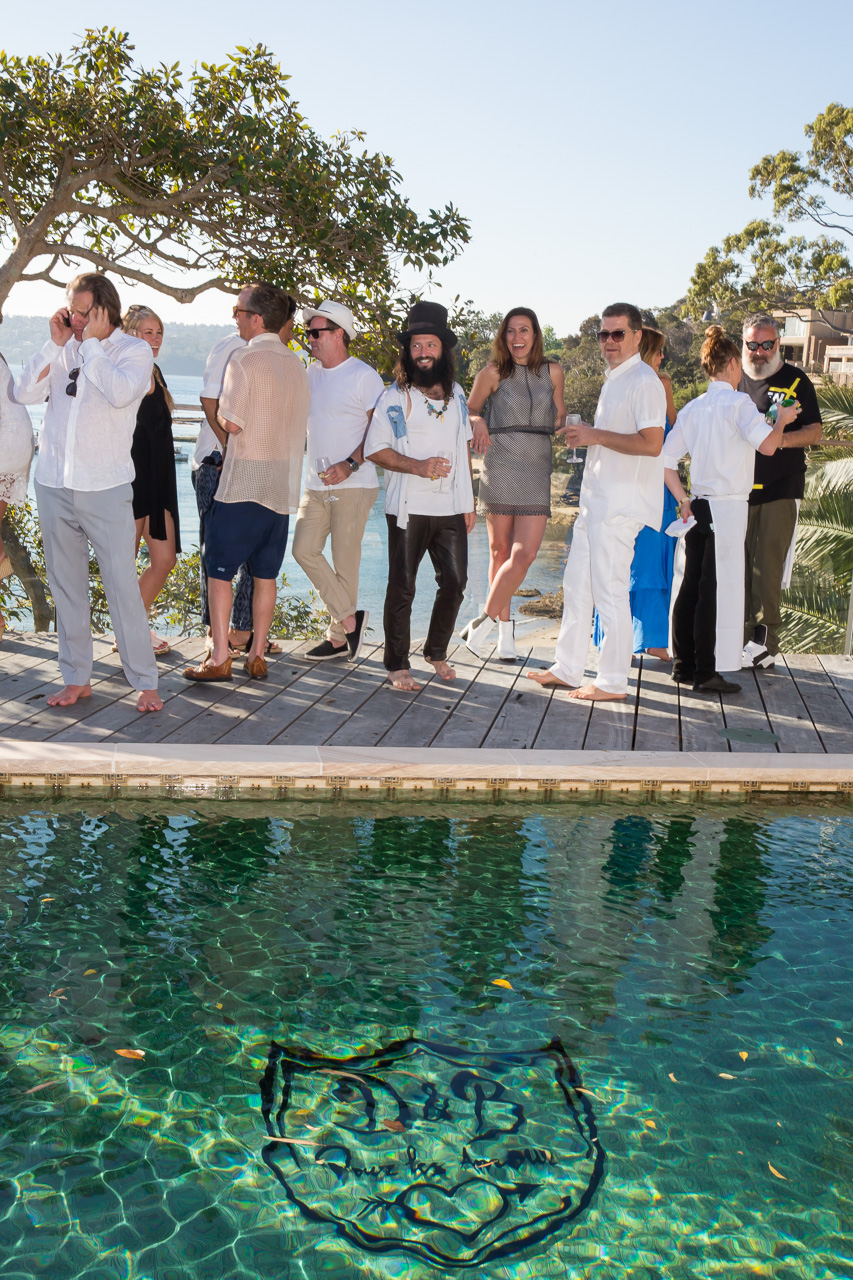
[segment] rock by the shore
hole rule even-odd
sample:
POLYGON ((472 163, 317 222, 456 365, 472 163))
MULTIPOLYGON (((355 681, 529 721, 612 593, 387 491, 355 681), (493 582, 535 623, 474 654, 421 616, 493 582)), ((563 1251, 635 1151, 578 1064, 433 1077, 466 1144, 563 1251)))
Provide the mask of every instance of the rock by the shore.
POLYGON ((519 612, 526 615, 539 616, 558 619, 562 617, 563 605, 563 590, 561 586, 555 593, 537 594, 536 598, 529 599, 519 606, 519 612))

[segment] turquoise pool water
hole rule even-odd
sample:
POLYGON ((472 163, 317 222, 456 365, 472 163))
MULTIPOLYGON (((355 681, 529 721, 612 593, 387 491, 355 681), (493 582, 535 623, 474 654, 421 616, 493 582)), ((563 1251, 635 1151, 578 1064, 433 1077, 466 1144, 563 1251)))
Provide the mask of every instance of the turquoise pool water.
POLYGON ((853 1057, 853 815, 845 805, 567 803, 544 808, 479 803, 424 806, 298 803, 30 799, 0 803, 0 1280, 182 1280, 428 1276, 658 1278, 771 1276, 775 1280, 852 1277, 853 1159, 850 1076, 853 1057))

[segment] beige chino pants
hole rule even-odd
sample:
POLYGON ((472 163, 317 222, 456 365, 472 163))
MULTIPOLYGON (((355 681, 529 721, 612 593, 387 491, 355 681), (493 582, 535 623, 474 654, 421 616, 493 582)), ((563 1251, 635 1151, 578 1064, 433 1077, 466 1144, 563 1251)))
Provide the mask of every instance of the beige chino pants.
POLYGON ((378 496, 378 487, 341 489, 336 492, 337 501, 325 501, 326 493, 306 488, 300 503, 293 537, 292 554, 319 594, 332 620, 329 630, 330 639, 343 641, 346 634, 341 622, 356 611, 363 534, 370 511, 378 496), (323 554, 323 549, 331 536, 331 565, 323 554))

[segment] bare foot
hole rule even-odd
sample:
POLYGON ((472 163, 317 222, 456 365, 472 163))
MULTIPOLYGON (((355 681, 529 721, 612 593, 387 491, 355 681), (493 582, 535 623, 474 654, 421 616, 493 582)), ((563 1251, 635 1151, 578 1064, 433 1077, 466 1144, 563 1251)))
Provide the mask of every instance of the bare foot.
POLYGON ((645 650, 645 654, 651 657, 667 662, 671 661, 671 655, 667 648, 662 648, 650 647, 645 650))
POLYGON ((594 701, 619 701, 626 700, 627 694, 614 694, 600 689, 594 684, 589 684, 572 690, 568 695, 569 698, 574 699, 594 701))
POLYGON ((46 703, 50 706, 69 706, 74 704, 80 699, 91 696, 91 687, 89 683, 85 685, 67 685, 60 691, 49 696, 46 703))
POLYGON ((141 712, 158 711, 162 709, 163 705, 162 700, 156 690, 141 690, 137 700, 137 710, 141 712))
POLYGON ((425 661, 434 667, 436 674, 443 680, 448 681, 456 679, 456 670, 450 666, 446 660, 432 660, 425 657, 425 661))
POLYGON ((525 672, 526 676, 544 687, 552 687, 573 688, 569 684, 558 677, 550 670, 533 670, 525 672))
POLYGON ((392 687, 404 691, 416 691, 423 687, 413 679, 409 670, 405 669, 397 671, 388 671, 387 678, 392 687))

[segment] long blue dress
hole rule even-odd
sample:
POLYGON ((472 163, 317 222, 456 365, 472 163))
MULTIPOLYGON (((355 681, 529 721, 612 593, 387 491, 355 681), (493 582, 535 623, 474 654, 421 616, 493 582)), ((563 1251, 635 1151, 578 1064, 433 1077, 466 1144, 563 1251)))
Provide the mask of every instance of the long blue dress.
MULTIPOLYGON (((669 642, 669 619, 675 547, 675 539, 662 532, 677 516, 677 501, 665 487, 662 524, 659 531, 645 525, 637 536, 629 583, 633 630, 633 652, 639 653, 651 648, 667 649, 669 642)), ((593 642, 599 648, 603 637, 603 629, 596 609, 593 642)), ((671 428, 668 417, 665 424, 665 440, 671 428)))

